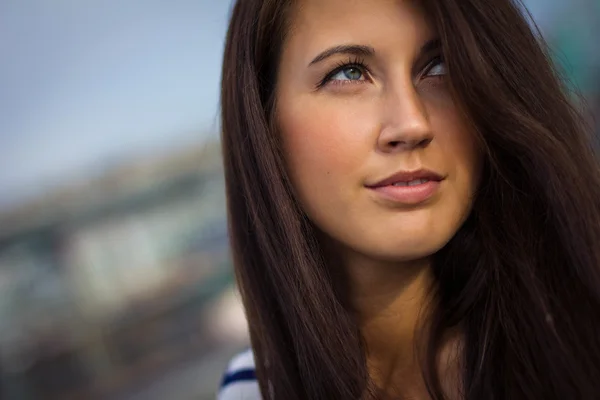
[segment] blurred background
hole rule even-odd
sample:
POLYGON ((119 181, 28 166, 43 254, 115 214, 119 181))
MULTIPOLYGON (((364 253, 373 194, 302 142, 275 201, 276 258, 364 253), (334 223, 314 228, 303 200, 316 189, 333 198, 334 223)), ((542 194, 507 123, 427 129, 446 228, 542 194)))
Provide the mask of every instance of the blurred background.
MULTIPOLYGON (((62 399, 172 400, 213 399, 228 358, 248 346, 245 321, 233 280, 227 240, 224 188, 218 138, 218 91, 223 43, 230 6, 230 0, 0 0, 0 269, 0 398, 13 400, 62 399)), ((525 0, 550 45, 567 81, 584 95, 590 115, 600 114, 600 0, 525 0)))

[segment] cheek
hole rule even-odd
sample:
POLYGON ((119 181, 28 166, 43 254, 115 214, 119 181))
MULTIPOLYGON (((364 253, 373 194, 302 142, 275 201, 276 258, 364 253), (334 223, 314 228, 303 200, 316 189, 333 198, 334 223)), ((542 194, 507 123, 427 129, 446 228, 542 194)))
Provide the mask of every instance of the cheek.
POLYGON ((473 131, 468 128, 468 124, 459 115, 454 107, 449 108, 437 111, 432 121, 433 128, 436 133, 435 139, 441 154, 440 157, 445 160, 448 168, 448 172, 454 179, 459 186, 461 186, 465 193, 473 193, 476 189, 481 171, 483 157, 480 149, 477 144, 476 135, 473 131))
POLYGON ((280 125, 284 148, 289 167, 292 173, 296 176, 306 169, 316 168, 329 173, 343 167, 347 160, 347 154, 346 141, 344 135, 344 125, 332 118, 325 118, 321 115, 304 116, 296 114, 292 117, 285 117, 286 124, 280 125))
MULTIPOLYGON (((368 154, 369 142, 368 138, 373 130, 370 122, 371 118, 364 112, 347 112, 345 107, 318 102, 313 99, 312 103, 299 101, 292 105, 288 104, 285 108, 280 109, 278 114, 279 128, 289 172, 296 187, 303 198, 307 189, 325 191, 329 192, 334 189, 332 182, 340 183, 355 175, 360 165, 364 164, 365 158, 368 154)), ((338 188, 344 186, 337 184, 338 188)))

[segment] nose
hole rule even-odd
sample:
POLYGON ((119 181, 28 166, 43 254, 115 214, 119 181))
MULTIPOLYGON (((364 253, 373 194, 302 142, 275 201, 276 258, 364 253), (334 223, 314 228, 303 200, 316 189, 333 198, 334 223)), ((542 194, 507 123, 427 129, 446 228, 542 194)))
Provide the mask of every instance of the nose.
POLYGON ((390 153, 417 149, 418 148, 426 148, 433 139, 433 134, 427 112, 422 100, 412 84, 410 83, 402 88, 387 92, 384 96, 384 102, 381 128, 377 143, 378 150, 382 152, 390 153))

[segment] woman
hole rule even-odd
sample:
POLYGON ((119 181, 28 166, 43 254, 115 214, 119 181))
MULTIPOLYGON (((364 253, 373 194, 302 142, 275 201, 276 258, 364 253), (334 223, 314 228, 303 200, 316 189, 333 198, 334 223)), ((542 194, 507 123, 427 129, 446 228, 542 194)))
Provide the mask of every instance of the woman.
POLYGON ((451 0, 240 0, 235 4, 226 43, 222 81, 222 136, 232 245, 236 273, 249 323, 252 352, 241 355, 231 363, 220 394, 220 398, 311 399, 599 399, 600 393, 600 171, 579 113, 571 106, 537 38, 513 1, 451 0))

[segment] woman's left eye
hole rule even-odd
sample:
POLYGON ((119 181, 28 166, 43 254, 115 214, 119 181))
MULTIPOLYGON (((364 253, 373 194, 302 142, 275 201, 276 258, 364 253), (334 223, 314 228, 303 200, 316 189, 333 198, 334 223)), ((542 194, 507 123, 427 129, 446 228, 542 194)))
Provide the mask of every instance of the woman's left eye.
POLYGON ((447 71, 445 62, 441 59, 437 59, 432 62, 427 69, 424 75, 427 76, 431 76, 435 77, 442 76, 446 75, 447 71))

